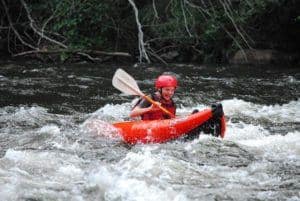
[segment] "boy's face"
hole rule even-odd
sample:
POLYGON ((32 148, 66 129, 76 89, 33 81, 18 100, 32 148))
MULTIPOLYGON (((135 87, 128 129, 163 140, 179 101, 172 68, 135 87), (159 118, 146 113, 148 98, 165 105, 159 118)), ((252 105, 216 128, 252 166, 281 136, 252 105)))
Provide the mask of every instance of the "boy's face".
POLYGON ((162 97, 166 100, 170 100, 173 96, 175 91, 175 87, 163 87, 162 90, 161 94, 162 92, 162 97))

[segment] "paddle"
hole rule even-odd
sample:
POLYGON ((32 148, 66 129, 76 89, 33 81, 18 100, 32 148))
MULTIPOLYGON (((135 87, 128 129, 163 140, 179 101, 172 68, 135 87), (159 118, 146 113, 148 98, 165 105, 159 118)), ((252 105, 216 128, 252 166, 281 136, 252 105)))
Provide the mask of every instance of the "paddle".
POLYGON ((145 99, 149 102, 158 107, 165 113, 169 115, 171 118, 175 117, 173 114, 163 107, 149 97, 144 94, 139 88, 136 82, 132 76, 131 76, 123 70, 122 69, 118 69, 115 73, 112 80, 112 85, 119 90, 124 93, 130 95, 137 95, 145 99))

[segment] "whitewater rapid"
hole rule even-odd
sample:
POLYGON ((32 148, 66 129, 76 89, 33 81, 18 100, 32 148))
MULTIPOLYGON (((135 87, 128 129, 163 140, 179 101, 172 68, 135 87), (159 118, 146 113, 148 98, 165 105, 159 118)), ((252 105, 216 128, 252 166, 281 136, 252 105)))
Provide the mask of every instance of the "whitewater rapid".
MULTIPOLYGON (((222 101, 227 121, 227 131, 224 140, 204 135, 192 141, 174 141, 163 144, 152 144, 146 145, 138 144, 134 146, 127 145, 110 130, 106 128, 105 124, 126 119, 131 106, 131 103, 113 104, 107 104, 92 113, 53 114, 46 108, 38 105, 17 107, 9 106, 0 108, 0 134, 1 140, 0 163, 0 199, 9 201, 18 200, 126 200, 130 201, 149 200, 179 200, 287 200, 292 201, 300 200, 300 100, 294 100, 284 104, 267 105, 254 103, 235 98, 222 101), (85 125, 92 120, 105 123, 94 133, 87 132, 85 125)), ((177 109, 179 114, 189 113, 193 108, 203 109, 210 106, 201 103, 188 106, 181 106, 177 109)))

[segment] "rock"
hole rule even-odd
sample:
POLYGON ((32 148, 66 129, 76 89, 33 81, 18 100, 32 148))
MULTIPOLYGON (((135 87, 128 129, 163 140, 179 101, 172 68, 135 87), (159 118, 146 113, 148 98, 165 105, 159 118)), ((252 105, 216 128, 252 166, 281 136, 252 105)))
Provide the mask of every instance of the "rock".
POLYGON ((253 65, 262 64, 270 64, 289 63, 295 63, 297 59, 299 59, 297 55, 294 55, 280 52, 275 50, 267 49, 263 50, 253 49, 247 49, 243 51, 241 50, 237 51, 235 55, 230 59, 230 63, 233 64, 255 64, 253 65))
POLYGON ((160 55, 161 58, 167 61, 171 61, 175 59, 175 58, 179 56, 179 55, 178 51, 171 51, 160 55))

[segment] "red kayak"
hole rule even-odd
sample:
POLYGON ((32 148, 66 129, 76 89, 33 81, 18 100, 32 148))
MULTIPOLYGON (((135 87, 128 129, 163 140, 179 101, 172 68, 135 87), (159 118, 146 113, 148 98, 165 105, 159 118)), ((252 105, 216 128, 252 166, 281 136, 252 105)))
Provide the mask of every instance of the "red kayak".
POLYGON ((178 138, 185 135, 189 135, 189 133, 194 131, 200 128, 199 132, 203 131, 203 132, 207 133, 224 138, 225 135, 226 125, 225 119, 221 105, 221 113, 215 115, 215 109, 206 109, 202 111, 183 117, 178 117, 170 119, 161 120, 133 121, 122 122, 114 123, 113 126, 117 128, 122 136, 125 142, 132 144, 139 143, 162 143, 174 139, 178 138))

